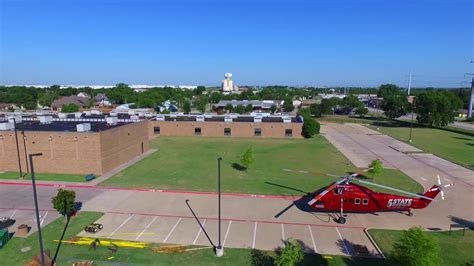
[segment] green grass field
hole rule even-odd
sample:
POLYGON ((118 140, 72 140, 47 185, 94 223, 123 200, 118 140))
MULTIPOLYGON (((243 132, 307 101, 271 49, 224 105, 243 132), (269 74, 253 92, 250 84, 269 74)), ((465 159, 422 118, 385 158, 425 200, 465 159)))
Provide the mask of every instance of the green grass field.
MULTIPOLYGON (((465 236, 462 235, 462 231, 453 231, 450 236, 448 232, 428 232, 428 234, 436 239, 440 247, 440 257, 442 261, 442 265, 474 265, 474 231, 470 230, 466 230, 465 236)), ((402 232, 403 231, 391 230, 370 229, 369 232, 385 255, 389 254, 392 248, 393 243, 398 240, 402 232)))
MULTIPOLYGON (((160 137, 152 141, 152 146, 160 150, 126 169, 115 176, 100 184, 106 186, 153 188, 204 191, 215 191, 217 179, 217 158, 222 156, 222 189, 226 192, 233 192, 282 195, 302 195, 297 190, 311 192, 329 184, 339 178, 325 175, 327 174, 344 175, 348 172, 357 170, 340 152, 321 136, 317 136, 313 139, 293 140, 209 138, 183 137, 160 137), (254 162, 247 171, 239 170, 232 166, 239 163, 239 157, 246 149, 252 147, 254 153, 254 162)), ((423 187, 399 171, 393 170, 384 170, 383 174, 375 178, 375 182, 415 192, 421 192, 423 187)))
MULTIPOLYGON (((446 130, 424 127, 414 127, 412 133, 412 145, 426 152, 432 153, 438 156, 468 168, 474 169, 474 136, 446 130)), ((396 126, 386 126, 380 125, 378 126, 381 132, 400 140, 407 142, 409 138, 410 127, 406 124, 396 126)), ((375 128, 377 126, 370 126, 371 128, 375 128)))
MULTIPOLYGON (((58 265, 71 265, 75 262, 87 260, 93 260, 95 265, 252 265, 252 258, 256 258, 256 254, 263 256, 271 263, 276 254, 275 252, 263 252, 247 249, 242 249, 226 248, 224 257, 216 258, 211 248, 179 253, 159 253, 155 252, 150 248, 128 248, 120 247, 115 254, 111 254, 107 247, 98 246, 96 250, 89 250, 89 246, 83 246, 67 244, 63 243, 59 251, 57 261, 58 265)), ((25 265, 31 258, 39 253, 39 245, 37 232, 26 238, 14 238, 8 242, 6 246, 0 250, 0 264, 13 266, 20 265, 25 265), (25 247, 31 247, 31 250, 23 253, 19 250, 25 247)), ((318 254, 307 254, 302 265, 384 265, 382 260, 360 258, 356 259, 338 256, 322 256, 318 254)), ((77 234, 82 231, 85 226, 95 221, 103 215, 102 213, 90 212, 80 212, 78 216, 72 219, 67 229, 64 240, 69 240, 77 234)), ((43 228, 43 237, 45 250, 50 250, 53 257, 57 244, 54 240, 58 240, 65 225, 64 218, 59 218, 43 228)), ((159 244, 152 244, 153 247, 159 244)))
MULTIPOLYGON (((85 182, 84 175, 63 174, 41 173, 35 173, 35 179, 37 180, 52 181, 59 181, 78 182, 85 182)), ((17 172, 3 172, 5 173, 0 173, 0 179, 19 179, 19 173, 17 172)), ((31 176, 29 174, 24 177, 24 180, 31 180, 31 176)))

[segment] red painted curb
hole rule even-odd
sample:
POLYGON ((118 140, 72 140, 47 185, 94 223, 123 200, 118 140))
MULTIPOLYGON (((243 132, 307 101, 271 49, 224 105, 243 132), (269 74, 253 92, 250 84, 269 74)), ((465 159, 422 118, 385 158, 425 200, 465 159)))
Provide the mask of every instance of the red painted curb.
MULTIPOLYGON (((39 187, 46 187, 69 188, 87 189, 104 190, 115 190, 124 191, 147 192, 162 193, 183 194, 206 195, 217 195, 217 192, 186 191, 179 190, 159 189, 149 189, 135 188, 113 187, 100 186, 80 185, 73 185, 53 183, 41 183, 36 185, 39 187)), ((281 199, 293 201, 301 198, 301 197, 278 195, 263 195, 255 194, 233 193, 222 193, 223 196, 243 197, 254 198, 258 198, 281 199)), ((18 182, 12 182, 0 181, 0 185, 23 186, 30 186, 30 183, 18 182)))
MULTIPOLYGON (((355 226, 334 225, 316 224, 305 223, 289 222, 283 222, 263 220, 240 219, 236 218, 237 219, 229 218, 222 218, 223 221, 231 221, 238 222, 253 223, 258 222, 256 223, 271 224, 280 224, 302 226, 323 227, 330 228, 334 228, 357 229, 366 229, 365 227, 355 226)), ((175 218, 196 219, 192 216, 179 215, 167 214, 163 214, 140 212, 132 212, 110 211, 106 211, 105 214, 117 214, 132 215, 147 216, 160 217, 175 218)), ((31 208, 1 208, 0 206, 0 210, 14 210, 31 211, 35 210, 31 208)), ((208 217, 202 216, 198 219, 217 220, 219 219, 215 217, 208 217)), ((40 209, 40 211, 54 211, 56 210, 50 209, 40 209)))

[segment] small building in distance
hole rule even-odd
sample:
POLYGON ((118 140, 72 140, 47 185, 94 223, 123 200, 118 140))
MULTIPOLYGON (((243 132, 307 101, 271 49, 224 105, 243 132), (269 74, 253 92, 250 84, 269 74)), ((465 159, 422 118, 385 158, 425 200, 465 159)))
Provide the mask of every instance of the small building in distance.
POLYGON ((272 116, 269 114, 256 114, 252 115, 159 115, 153 120, 149 120, 149 135, 150 139, 160 136, 186 136, 209 137, 229 137, 252 138, 302 138, 302 131, 303 121, 301 118, 292 116, 272 116))
POLYGON ((232 77, 232 73, 225 73, 224 78, 225 79, 221 81, 221 92, 224 94, 229 94, 240 93, 240 92, 239 88, 235 85, 234 85, 232 77))
POLYGON ((17 148, 15 133, 12 128, 13 124, 6 121, 0 121, 0 147, 0 171, 9 172, 19 172, 19 162, 24 173, 29 168, 28 153, 42 153, 42 156, 35 157, 35 172, 42 173, 89 174, 102 175, 144 153, 149 150, 148 131, 148 122, 144 121, 133 123, 117 122, 116 118, 108 118, 108 123, 96 117, 88 120, 81 118, 70 118, 62 119, 45 116, 36 118, 24 118, 16 124, 18 143, 17 148))
POLYGON ((74 104, 78 106, 80 107, 78 108, 84 108, 87 104, 87 103, 90 99, 89 97, 85 97, 73 95, 71 96, 64 96, 60 97, 52 102, 51 107, 52 110, 57 111, 61 111, 62 107, 67 104, 74 104))

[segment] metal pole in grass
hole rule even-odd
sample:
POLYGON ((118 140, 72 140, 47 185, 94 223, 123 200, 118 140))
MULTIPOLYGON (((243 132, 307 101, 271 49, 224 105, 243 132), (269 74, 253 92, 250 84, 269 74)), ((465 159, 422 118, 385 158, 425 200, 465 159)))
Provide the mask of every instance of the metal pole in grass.
POLYGON ((18 137, 16 123, 16 119, 17 118, 13 117, 14 131, 16 143, 17 155, 18 159, 18 163, 19 169, 20 179, 23 179, 23 175, 22 170, 21 163, 19 146, 18 137))
POLYGON ((216 248, 216 256, 220 257, 223 256, 224 252, 224 250, 221 244, 221 164, 222 158, 219 157, 218 160, 218 245, 216 248))
POLYGON ((409 141, 411 144, 412 140, 412 134, 413 126, 414 114, 414 110, 412 110, 411 120, 410 127, 410 132, 409 141))
POLYGON ((29 159, 31 174, 34 198, 35 210, 38 233, 40 245, 41 265, 45 266, 44 252, 42 236, 40 219, 39 214, 39 210, 38 206, 37 195, 35 179, 35 175, 33 163, 33 157, 36 156, 40 156, 43 154, 41 153, 36 153, 34 154, 29 154, 29 159))

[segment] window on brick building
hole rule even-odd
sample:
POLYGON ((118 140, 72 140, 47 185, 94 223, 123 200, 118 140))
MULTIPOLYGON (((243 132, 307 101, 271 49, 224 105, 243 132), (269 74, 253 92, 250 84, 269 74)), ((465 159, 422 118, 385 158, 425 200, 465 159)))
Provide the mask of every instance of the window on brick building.
POLYGON ((292 129, 285 129, 285 136, 290 137, 292 137, 292 129))
POLYGON ((196 127, 194 130, 195 135, 201 135, 201 128, 200 127, 196 127))
POLYGON ((160 133, 160 127, 154 127, 154 134, 155 134, 159 135, 160 133))
POLYGON ((224 128, 224 135, 226 136, 230 136, 231 134, 231 128, 224 128))
POLYGON ((254 136, 261 136, 262 135, 262 131, 261 128, 255 128, 254 131, 254 136))

